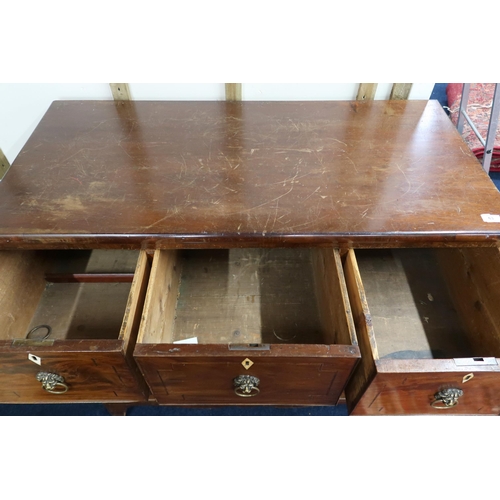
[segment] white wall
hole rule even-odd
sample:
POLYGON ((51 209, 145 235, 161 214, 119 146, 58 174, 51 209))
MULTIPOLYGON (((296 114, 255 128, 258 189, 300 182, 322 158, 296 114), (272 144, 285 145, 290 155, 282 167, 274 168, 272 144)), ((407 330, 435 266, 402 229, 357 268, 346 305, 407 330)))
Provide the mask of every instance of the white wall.
MULTIPOLYGON (((100 100, 113 99, 108 83, 29 83, 23 84, 5 83, 0 85, 0 147, 11 164, 15 159, 50 105, 55 100, 100 100)), ((250 83, 243 85, 242 96, 244 100, 351 100, 356 98, 358 83, 303 83, 299 84, 281 83, 266 84, 250 83)), ((159 84, 129 83, 131 97, 136 100, 223 100, 225 95, 224 84, 215 83, 169 84, 159 84)), ((428 99, 433 89, 434 83, 413 84, 409 99, 428 99)), ((388 99, 393 84, 379 84, 375 99, 388 99)))
MULTIPOLYGON (((359 84, 347 83, 339 83, 335 84, 325 83, 312 84, 308 83, 294 84, 282 84, 276 83, 268 84, 251 83, 249 84, 244 84, 242 91, 242 98, 245 100, 352 100, 356 98, 359 84)), ((412 87, 409 98, 412 99, 428 99, 434 87, 434 83, 415 83, 412 87)), ((379 83, 377 89, 375 99, 388 99, 392 88, 392 83, 379 83)))

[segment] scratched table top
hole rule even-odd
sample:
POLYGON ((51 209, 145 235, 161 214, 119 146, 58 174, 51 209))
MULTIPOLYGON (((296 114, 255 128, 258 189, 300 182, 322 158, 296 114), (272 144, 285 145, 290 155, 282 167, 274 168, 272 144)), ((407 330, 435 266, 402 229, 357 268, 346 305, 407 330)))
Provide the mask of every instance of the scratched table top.
POLYGON ((436 101, 306 102, 172 102, 58 101, 53 103, 0 184, 0 248, 169 248, 333 245, 343 247, 474 245, 497 245, 500 235, 500 222, 484 222, 481 214, 500 214, 500 195, 436 101))

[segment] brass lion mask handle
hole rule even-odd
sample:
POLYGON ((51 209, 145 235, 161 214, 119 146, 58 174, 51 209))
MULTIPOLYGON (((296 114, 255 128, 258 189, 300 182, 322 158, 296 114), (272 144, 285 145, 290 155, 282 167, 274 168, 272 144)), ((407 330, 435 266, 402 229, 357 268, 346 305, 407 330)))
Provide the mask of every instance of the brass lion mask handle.
POLYGON ((234 388, 236 394, 241 397, 251 397, 255 396, 260 393, 260 389, 258 387, 260 381, 257 377, 249 375, 240 375, 233 380, 234 388))
POLYGON ((63 394, 67 392, 69 388, 65 382, 65 378, 55 373, 43 372, 39 372, 35 378, 42 384, 42 388, 48 392, 54 394, 63 394))
POLYGON ((431 404, 431 406, 437 409, 448 409, 453 407, 458 404, 458 399, 464 394, 461 389, 453 388, 449 388, 441 390, 434 395, 434 400, 431 404))

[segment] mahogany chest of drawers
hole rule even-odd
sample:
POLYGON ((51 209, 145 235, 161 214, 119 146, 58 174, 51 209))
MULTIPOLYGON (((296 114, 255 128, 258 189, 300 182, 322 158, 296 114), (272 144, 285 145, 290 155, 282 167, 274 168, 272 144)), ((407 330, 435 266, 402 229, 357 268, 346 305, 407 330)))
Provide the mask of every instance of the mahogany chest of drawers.
POLYGON ((334 405, 344 396, 352 414, 500 414, 500 340, 497 285, 500 281, 499 233, 500 195, 436 101, 309 102, 155 102, 61 101, 53 103, 0 184, 0 402, 101 402, 127 404, 198 405, 334 405))

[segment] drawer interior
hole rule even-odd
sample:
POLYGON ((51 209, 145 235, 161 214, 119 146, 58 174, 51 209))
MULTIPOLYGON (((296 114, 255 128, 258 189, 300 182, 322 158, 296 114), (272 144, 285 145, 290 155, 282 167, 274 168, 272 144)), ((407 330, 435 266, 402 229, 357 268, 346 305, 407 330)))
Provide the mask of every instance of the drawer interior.
POLYGON ((138 341, 144 343, 173 343, 185 340, 201 344, 354 344, 355 340, 354 326, 346 305, 348 300, 339 254, 335 250, 303 249, 223 249, 221 250, 157 251, 154 258, 151 280, 145 307, 145 312, 138 341))
POLYGON ((379 250, 356 250, 355 255, 371 318, 374 337, 372 341, 375 359, 438 359, 479 357, 500 357, 499 309, 498 302, 499 294, 488 286, 491 276, 500 276, 500 262, 498 248, 486 249, 409 249, 379 250))
POLYGON ((40 340, 45 337, 49 339, 119 339, 120 332, 139 255, 139 251, 117 250, 65 250, 36 252, 26 251, 0 253, 0 269, 2 273, 2 286, 0 292, 0 340, 25 339, 40 340))

